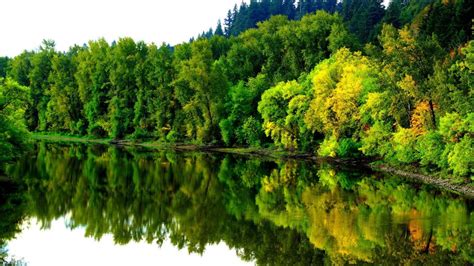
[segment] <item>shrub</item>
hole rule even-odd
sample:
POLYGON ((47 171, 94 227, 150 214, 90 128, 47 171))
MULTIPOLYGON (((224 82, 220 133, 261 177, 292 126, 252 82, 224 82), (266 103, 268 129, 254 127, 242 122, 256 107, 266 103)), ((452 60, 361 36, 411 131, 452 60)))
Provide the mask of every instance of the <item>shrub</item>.
POLYGON ((328 138, 325 138, 323 142, 320 145, 318 151, 318 155, 326 157, 336 157, 337 153, 338 145, 337 140, 335 136, 332 136, 328 138))
POLYGON ((443 155, 446 146, 440 133, 433 131, 428 133, 419 137, 417 142, 416 149, 419 154, 420 160, 420 164, 426 166, 437 166, 441 168, 447 168, 447 157, 443 155))
POLYGON ((386 158, 392 157, 392 149, 390 139, 391 141, 392 134, 390 125, 382 122, 376 122, 371 128, 362 134, 360 150, 367 156, 376 156, 378 155, 384 157, 388 157, 386 158))
POLYGON ((471 136, 467 135, 462 138, 460 142, 455 144, 452 150, 448 156, 449 169, 452 170, 454 175, 461 176, 471 175, 471 179, 474 172, 474 157, 473 159, 474 152, 474 148, 473 146, 474 142, 471 136))
POLYGON ((171 142, 169 143, 173 143, 176 142, 178 138, 178 134, 175 130, 171 130, 166 136, 166 141, 171 142))
POLYGON ((416 148, 416 136, 414 132, 410 129, 403 128, 399 128, 397 132, 393 134, 392 142, 395 159, 399 162, 406 163, 412 163, 418 160, 418 154, 416 148))

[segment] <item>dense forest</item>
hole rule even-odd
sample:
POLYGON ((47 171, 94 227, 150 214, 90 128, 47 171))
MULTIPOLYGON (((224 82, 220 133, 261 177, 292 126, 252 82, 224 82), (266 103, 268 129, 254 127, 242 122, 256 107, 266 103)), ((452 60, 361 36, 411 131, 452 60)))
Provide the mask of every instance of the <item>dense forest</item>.
POLYGON ((55 50, 54 41, 46 40, 37 50, 24 52, 13 58, 0 58, 0 141, 2 162, 15 158, 15 151, 25 145, 28 132, 51 132, 100 138, 238 146, 272 147, 336 157, 371 157, 395 164, 419 165, 451 175, 472 177, 474 172, 473 146, 474 118, 474 44, 471 27, 474 2, 466 0, 393 0, 386 9, 381 1, 363 0, 325 1, 321 0, 291 1, 262 0, 250 2, 230 10, 223 24, 189 42, 174 46, 149 44, 124 37, 110 44, 101 38, 82 46, 75 46, 64 52, 55 50))

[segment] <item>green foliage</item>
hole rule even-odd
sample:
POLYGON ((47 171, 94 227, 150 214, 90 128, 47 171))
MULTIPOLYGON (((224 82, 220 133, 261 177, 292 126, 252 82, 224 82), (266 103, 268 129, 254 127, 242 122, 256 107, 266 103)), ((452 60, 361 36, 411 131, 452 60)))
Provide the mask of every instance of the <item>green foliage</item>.
POLYGON ((105 137, 109 135, 110 127, 107 116, 108 109, 106 103, 112 98, 107 94, 111 87, 109 78, 110 66, 109 60, 110 46, 103 38, 99 40, 89 42, 88 49, 81 50, 77 56, 78 66, 75 74, 75 78, 77 82, 80 99, 83 106, 82 111, 87 121, 87 130, 88 134, 97 137, 105 137))
POLYGON ((244 139, 247 144, 251 146, 258 147, 261 145, 261 142, 263 130, 260 121, 256 119, 252 116, 251 116, 247 118, 242 126, 240 133, 241 134, 241 138, 244 139))
POLYGON ((166 136, 166 141, 171 142, 169 143, 173 143, 177 141, 178 139, 178 133, 176 131, 172 130, 171 131, 170 130, 166 136))
POLYGON ((108 138, 207 144, 224 144, 228 146, 267 146, 271 144, 290 150, 321 154, 327 156, 356 157, 362 154, 396 163, 416 163, 457 175, 470 176, 470 156, 464 156, 470 149, 472 135, 474 47, 470 32, 466 32, 472 4, 468 1, 443 1, 439 0, 411 1, 392 0, 386 10, 380 1, 354 0, 348 1, 301 0, 295 5, 294 1, 253 1, 229 12, 224 22, 195 40, 172 47, 166 44, 158 46, 123 38, 111 44, 102 39, 80 46, 73 46, 66 52, 56 51, 53 41, 44 41, 38 50, 25 52, 11 59, 0 58, 0 76, 6 75, 20 85, 29 87, 29 104, 8 115, 5 124, 18 123, 24 117, 30 130, 108 138), (365 55, 358 51, 365 46, 365 55))
POLYGON ((420 155, 420 164, 428 166, 435 165, 441 168, 447 168, 447 161, 444 157, 445 144, 442 135, 438 132, 432 131, 419 137, 417 144, 417 148, 416 148, 420 155))
POLYGON ((336 152, 336 153, 339 157, 346 158, 353 158, 358 156, 359 154, 358 149, 359 151, 360 145, 357 141, 355 141, 351 138, 344 138, 338 141, 338 146, 336 152))
POLYGON ((421 14, 423 18, 419 26, 421 31, 422 32, 428 35, 436 35, 442 47, 455 48, 472 38, 472 31, 471 27, 472 23, 472 13, 474 10, 474 3, 468 0, 454 1, 439 0, 437 1, 433 1, 434 3, 428 6, 421 14))
POLYGON ((52 71, 52 59, 55 53, 55 45, 54 41, 44 40, 38 52, 31 57, 31 69, 29 72, 29 83, 32 105, 28 108, 26 113, 27 123, 30 130, 36 130, 43 131, 47 130, 48 125, 47 122, 47 105, 49 101, 49 88, 50 84, 49 79, 50 72, 52 71))
POLYGON ((474 152, 473 147, 474 117, 474 113, 470 113, 464 120, 458 113, 449 113, 440 119, 440 123, 439 132, 446 144, 446 147, 441 158, 444 166, 446 165, 446 160, 449 169, 456 175, 461 176, 472 176, 474 165, 474 158, 470 155, 474 152))
POLYGON ((9 162, 17 158, 27 147, 27 142, 28 132, 25 123, 24 114, 29 105, 30 100, 29 95, 30 90, 26 87, 20 85, 9 78, 0 78, 0 161, 0 175, 2 174, 4 165, 5 162, 9 162))
POLYGON ((392 136, 392 132, 390 124, 378 121, 368 129, 363 132, 361 139, 361 145, 360 149, 365 155, 370 156, 379 156, 388 158, 392 157, 392 146, 390 141, 392 136))
POLYGON ((333 24, 331 28, 331 31, 328 37, 328 43, 329 41, 328 49, 333 53, 337 52, 340 48, 353 48, 350 50, 358 50, 359 46, 358 41, 358 39, 350 33, 348 31, 344 26, 343 24, 333 24))
POLYGON ((84 128, 78 124, 84 120, 81 113, 76 111, 81 109, 82 105, 74 76, 77 70, 76 56, 80 49, 79 47, 75 49, 71 49, 67 54, 56 54, 52 59, 52 69, 49 77, 49 81, 51 84, 48 94, 50 99, 47 105, 46 119, 48 124, 48 130, 58 132, 63 132, 77 134, 84 134, 84 128))
POLYGON ((221 61, 214 61, 210 42, 204 38, 191 44, 190 57, 180 61, 178 66, 177 89, 178 98, 189 120, 187 122, 187 136, 201 143, 216 141, 218 129, 218 124, 223 110, 223 100, 225 96, 227 88, 227 80, 223 70, 223 66, 221 61))
POLYGON ((455 144, 452 150, 448 156, 449 169, 452 170, 454 175, 459 176, 471 176, 471 180, 473 178, 474 170, 474 160, 472 154, 474 154, 474 141, 472 136, 466 134, 459 142, 455 144))
POLYGON ((5 78, 7 74, 8 67, 10 59, 11 58, 5 57, 0 57, 0 78, 5 78))
POLYGON ((382 4, 384 2, 381 0, 353 0, 349 1, 342 1, 342 15, 346 21, 349 28, 358 38, 364 42, 366 42, 372 39, 376 36, 376 28, 377 24, 381 21, 384 15, 385 10, 382 4))
POLYGON ((418 154, 416 151, 416 136, 412 130, 408 128, 398 128, 397 132, 393 133, 392 145, 394 154, 394 158, 399 162, 406 163, 411 163, 416 161, 419 159, 418 154))
POLYGON ((336 137, 334 136, 332 136, 328 138, 325 138, 323 142, 320 145, 318 149, 318 155, 325 157, 336 157, 337 153, 336 154, 338 147, 338 142, 336 137))
POLYGON ((296 97, 301 96, 304 92, 303 87, 295 81, 280 83, 264 92, 261 100, 258 105, 258 110, 263 119, 263 126, 266 135, 270 137, 274 140, 275 144, 280 145, 288 149, 295 149, 299 146, 297 142, 299 135, 299 130, 298 123, 291 119, 291 114, 289 114, 289 105, 296 97))
POLYGON ((259 75, 255 78, 250 78, 246 85, 244 82, 240 82, 236 85, 231 87, 228 92, 225 108, 227 114, 227 118, 221 120, 219 124, 224 143, 231 145, 235 143, 242 145, 242 144, 251 145, 259 143, 262 138, 263 132, 260 125, 261 121, 257 120, 258 114, 256 111, 256 107, 263 91, 267 89, 269 85, 268 81, 265 75, 259 75))

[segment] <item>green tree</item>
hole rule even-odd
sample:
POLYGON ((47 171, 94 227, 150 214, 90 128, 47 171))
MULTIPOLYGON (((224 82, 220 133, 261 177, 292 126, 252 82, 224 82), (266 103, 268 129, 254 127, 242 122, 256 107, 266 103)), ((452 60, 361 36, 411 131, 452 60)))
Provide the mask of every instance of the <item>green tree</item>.
POLYGON ((83 105, 82 111, 87 121, 87 134, 98 137, 104 137, 108 136, 111 130, 111 126, 107 117, 108 109, 107 103, 110 99, 109 92, 111 88, 111 83, 109 78, 111 66, 109 56, 111 47, 103 38, 96 41, 91 41, 86 49, 80 51, 77 56, 77 69, 75 76, 81 101, 83 105))
POLYGON ((81 48, 75 47, 66 53, 58 53, 51 59, 52 69, 48 80, 51 86, 48 92, 50 98, 48 103, 46 116, 49 127, 49 130, 56 132, 64 132, 78 134, 85 134, 85 122, 82 116, 82 105, 78 89, 74 75, 77 71, 77 65, 76 57, 81 48))
POLYGON ((36 130, 43 131, 47 130, 48 125, 47 122, 47 105, 49 101, 49 90, 50 86, 49 79, 50 72, 52 71, 52 59, 56 53, 55 50, 55 45, 54 41, 48 40, 44 40, 37 53, 34 54, 31 58, 31 69, 28 76, 30 81, 29 84, 32 102, 31 107, 27 110, 26 114, 28 126, 30 130, 36 130))
POLYGON ((305 101, 304 88, 295 81, 280 83, 264 92, 261 100, 258 105, 258 110, 263 119, 263 126, 266 135, 272 138, 277 145, 281 145, 287 149, 293 150, 298 148, 298 142, 300 134, 300 129, 298 123, 294 118, 291 112, 294 108, 298 108, 293 105, 299 105, 299 101, 305 101))
POLYGON ((5 78, 7 73, 8 68, 10 60, 12 60, 8 57, 0 57, 0 78, 5 78))
POLYGON ((178 94, 178 99, 181 103, 184 111, 188 114, 187 129, 187 135, 199 142, 208 142, 216 139, 218 135, 218 124, 222 113, 223 101, 227 88, 227 82, 222 62, 214 60, 210 44, 208 40, 203 39, 191 43, 191 53, 189 59, 182 60, 178 64, 177 84, 178 94))
POLYGON ((25 112, 29 106, 30 101, 28 88, 20 85, 16 82, 9 78, 0 78, 0 150, 2 151, 0 154, 0 176, 2 175, 5 162, 9 162, 18 157, 27 147, 27 142, 28 132, 26 127, 24 118, 25 112))
POLYGON ((261 94, 269 87, 269 81, 265 75, 259 75, 255 78, 250 78, 246 85, 243 81, 242 81, 229 89, 226 101, 225 108, 227 111, 227 116, 225 119, 221 120, 219 124, 224 143, 228 145, 236 143, 242 145, 242 144, 253 145, 259 145, 262 138, 263 131, 261 127, 261 121, 257 119, 259 116, 256 111, 261 94))

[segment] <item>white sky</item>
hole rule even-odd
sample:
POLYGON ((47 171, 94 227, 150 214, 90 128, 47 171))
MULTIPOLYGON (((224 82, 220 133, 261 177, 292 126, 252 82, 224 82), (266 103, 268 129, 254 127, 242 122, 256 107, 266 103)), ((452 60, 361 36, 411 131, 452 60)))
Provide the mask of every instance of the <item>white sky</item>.
POLYGON ((142 40, 148 43, 154 42, 158 44, 166 42, 174 45, 188 40, 192 37, 211 27, 215 28, 218 19, 226 16, 229 9, 233 8, 234 4, 240 4, 242 0, 108 0, 0 0, 0 55, 14 56, 26 49, 29 50, 37 48, 41 43, 43 39, 51 39, 56 41, 56 49, 61 50, 67 50, 72 44, 81 44, 103 37, 110 42, 124 36, 132 37, 135 41, 142 40))
MULTIPOLYGON (((154 42, 159 45, 163 42, 169 43, 173 45, 187 41, 192 37, 211 27, 215 28, 218 19, 223 20, 229 10, 236 4, 240 4, 244 0, 83 0, 0 0, 0 56, 14 56, 25 50, 37 49, 44 38, 55 40, 57 50, 63 51, 75 44, 81 45, 89 41, 103 37, 110 42, 121 37, 131 37, 136 41, 142 40, 148 43, 154 42)), ((384 0, 385 4, 390 0, 384 0)))
POLYGON ((17 259, 23 259, 30 266, 67 266, 98 266, 107 265, 120 266, 139 265, 143 266, 154 265, 169 265, 218 266, 224 265, 228 266, 249 265, 254 265, 254 262, 244 262, 237 256, 235 250, 230 250, 223 241, 217 245, 207 246, 203 255, 189 254, 186 248, 179 250, 166 240, 161 248, 156 244, 149 244, 144 241, 138 243, 132 242, 126 245, 115 245, 112 235, 106 235, 99 241, 85 237, 85 228, 71 230, 66 227, 66 220, 62 218, 52 222, 50 230, 41 230, 35 219, 25 222, 21 233, 17 234, 16 238, 8 243, 9 255, 17 259))

